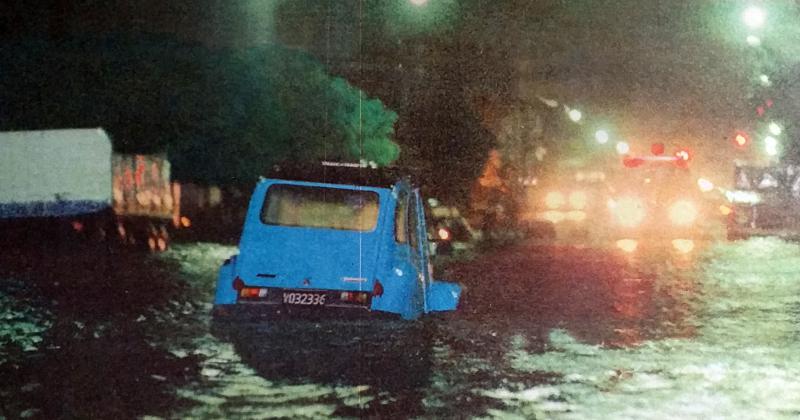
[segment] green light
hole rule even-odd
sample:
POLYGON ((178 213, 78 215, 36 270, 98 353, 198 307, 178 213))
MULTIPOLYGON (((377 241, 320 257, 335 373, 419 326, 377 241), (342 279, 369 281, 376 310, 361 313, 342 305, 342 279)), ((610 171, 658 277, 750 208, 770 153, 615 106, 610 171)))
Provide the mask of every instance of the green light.
POLYGON ((762 8, 755 6, 749 6, 742 14, 742 19, 745 24, 752 29, 756 29, 762 27, 765 22, 766 18, 766 12, 762 8))
POLYGON ((746 39, 746 42, 751 46, 756 47, 761 45, 761 39, 758 37, 754 35, 748 35, 746 39))

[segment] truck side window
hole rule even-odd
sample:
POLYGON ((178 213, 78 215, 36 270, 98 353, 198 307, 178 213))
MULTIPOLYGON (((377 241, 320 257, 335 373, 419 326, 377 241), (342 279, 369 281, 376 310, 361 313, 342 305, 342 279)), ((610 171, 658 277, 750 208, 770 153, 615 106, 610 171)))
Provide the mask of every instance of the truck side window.
POLYGON ((398 194, 397 204, 395 211, 395 239, 397 243, 403 244, 408 242, 408 224, 407 220, 408 214, 408 196, 404 191, 398 194))
POLYGON ((419 244, 418 231, 418 227, 417 196, 413 193, 409 201, 408 218, 408 225, 409 241, 410 245, 413 249, 417 249, 419 244))

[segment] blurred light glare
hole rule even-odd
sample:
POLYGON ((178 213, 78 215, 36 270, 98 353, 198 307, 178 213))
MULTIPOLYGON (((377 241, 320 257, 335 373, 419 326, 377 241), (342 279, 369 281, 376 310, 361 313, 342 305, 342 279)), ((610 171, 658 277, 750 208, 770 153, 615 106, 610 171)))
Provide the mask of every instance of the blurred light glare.
POLYGON ((577 222, 581 222, 585 220, 586 218, 586 213, 583 211, 577 210, 573 210, 566 213, 566 219, 572 221, 577 222))
POLYGON ((626 154, 630 152, 630 147, 628 143, 623 141, 621 141, 616 144, 616 151, 620 154, 626 154))
POLYGON ((771 134, 776 135, 776 136, 781 134, 782 133, 782 129, 780 125, 774 122, 773 122, 769 124, 769 130, 771 134))
POLYGON ((582 118, 582 112, 576 109, 572 109, 568 111, 568 115, 570 119, 574 122, 579 122, 582 118))
POLYGON ((624 252, 631 253, 635 251, 638 245, 638 241, 631 239, 623 239, 616 241, 616 243, 617 247, 624 251, 624 252))
POLYGON ((759 80, 763 86, 768 87, 771 85, 771 81, 768 75, 764 74, 762 74, 759 76, 759 80))
POLYGON ((575 209, 580 210, 584 209, 587 203, 587 195, 581 191, 577 191, 570 194, 569 198, 569 202, 571 206, 575 209))
POLYGON ((618 224, 630 228, 638 226, 645 219, 645 213, 644 206, 641 200, 633 197, 626 197, 615 201, 612 209, 618 224))
POLYGON ((769 143, 765 145, 765 152, 770 156, 776 156, 778 155, 778 151, 777 144, 773 144, 769 143))
POLYGON ((410 0, 411 3, 417 6, 422 6, 426 4, 428 0, 410 0))
POLYGON ((438 233, 440 239, 446 241, 450 239, 450 233, 447 229, 443 228, 440 228, 437 233, 438 233))
POLYGON ((548 208, 553 209, 557 209, 565 204, 565 199, 563 195, 559 192, 549 192, 545 198, 545 203, 548 208))
POLYGON ((748 37, 747 35, 746 41, 750 46, 757 47, 761 45, 761 39, 758 37, 753 35, 749 35, 748 37))
POLYGON ((741 190, 734 190, 730 191, 726 191, 725 194, 726 198, 732 203, 754 204, 758 204, 761 200, 760 196, 757 192, 753 191, 741 190))
POLYGON ((734 139, 735 142, 738 147, 743 147, 747 145, 748 141, 748 139, 746 135, 742 133, 737 133, 734 139))
POLYGON ((756 29, 762 27, 765 22, 766 18, 766 12, 761 8, 757 6, 749 6, 742 14, 742 19, 745 24, 752 29, 756 29))
POLYGON ((686 254, 691 252, 695 246, 694 241, 689 239, 673 239, 672 242, 673 247, 680 253, 686 254))
POLYGON ((601 129, 596 131, 595 136, 596 141, 601 144, 605 144, 607 143, 609 139, 609 135, 607 131, 601 129))
POLYGON ((713 190, 714 186, 713 182, 703 178, 699 178, 697 182, 698 186, 702 192, 709 192, 713 190))
POLYGON ((555 224, 560 222, 564 220, 565 216, 564 212, 554 210, 550 210, 543 213, 541 217, 546 221, 548 221, 555 224))
POLYGON ((697 216, 697 211, 693 203, 683 200, 685 201, 679 201, 672 205, 669 210, 669 216, 672 222, 676 225, 684 226, 692 224, 695 220, 697 216))
POLYGON ((723 204, 719 206, 720 213, 724 216, 727 216, 731 214, 733 210, 729 207, 723 204))
POLYGON ((778 142, 776 138, 771 136, 767 136, 764 140, 766 147, 774 146, 772 147, 777 146, 778 142))

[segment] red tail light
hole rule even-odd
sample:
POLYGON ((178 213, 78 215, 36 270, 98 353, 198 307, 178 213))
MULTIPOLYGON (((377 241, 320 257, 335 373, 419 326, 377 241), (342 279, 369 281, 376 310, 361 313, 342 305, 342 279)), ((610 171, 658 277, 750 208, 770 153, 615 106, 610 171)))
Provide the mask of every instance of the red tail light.
POLYGON ((360 303, 366 303, 368 299, 368 296, 366 292, 341 292, 340 298, 342 301, 360 303))
POLYGON ((262 298, 267 296, 267 289, 263 288, 255 287, 243 287, 239 292, 240 297, 245 298, 253 298, 262 297, 262 298))
POLYGON ((232 282, 232 286, 234 290, 238 291, 242 290, 245 286, 245 284, 241 278, 237 276, 232 282))
POLYGON ((374 284, 373 291, 373 296, 382 296, 384 290, 382 285, 377 279, 374 284))

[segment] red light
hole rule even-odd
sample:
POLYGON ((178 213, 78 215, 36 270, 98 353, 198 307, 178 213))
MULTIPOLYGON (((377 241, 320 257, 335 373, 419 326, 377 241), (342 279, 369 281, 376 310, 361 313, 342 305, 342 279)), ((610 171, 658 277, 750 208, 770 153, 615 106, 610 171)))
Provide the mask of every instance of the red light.
POLYGON ((634 168, 640 166, 644 163, 643 159, 639 157, 633 157, 627 156, 623 158, 623 165, 628 168, 634 168))
POLYGON ((232 286, 234 290, 239 291, 245 288, 245 284, 241 278, 237 276, 233 281, 232 286))
POLYGON ((260 292, 261 288, 246 287, 244 287, 239 291, 240 297, 247 298, 252 298, 259 297, 260 292))
POLYGON ((76 220, 71 222, 71 225, 74 231, 78 232, 82 232, 84 228, 84 224, 81 222, 76 220))
POLYGON ((361 303, 366 303, 367 299, 367 293, 359 292, 342 292, 339 298, 343 301, 361 303))
POLYGON ((384 291, 382 284, 377 280, 376 280, 374 284, 373 291, 373 296, 382 296, 384 291))
POLYGON ((663 143, 655 143, 651 145, 651 150, 652 154, 658 156, 663 155, 665 151, 665 147, 663 143))
POLYGON ((758 116, 763 116, 765 112, 765 108, 762 106, 758 106, 756 109, 758 116))
POLYGON ((765 103, 768 109, 772 107, 774 103, 772 99, 767 99, 765 102, 765 103))

